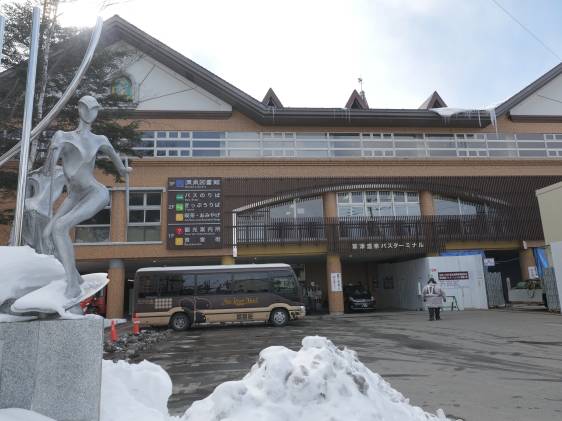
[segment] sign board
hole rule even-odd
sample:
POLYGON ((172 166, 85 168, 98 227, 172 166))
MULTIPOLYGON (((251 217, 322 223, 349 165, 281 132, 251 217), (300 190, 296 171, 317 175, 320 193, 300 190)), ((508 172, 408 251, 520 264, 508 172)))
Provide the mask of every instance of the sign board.
POLYGON ((167 227, 167 249, 205 249, 222 247, 222 180, 218 178, 182 178, 168 178, 167 211, 168 220, 167 227))
POLYGON ((538 274, 537 267, 535 266, 530 266, 529 265, 528 270, 529 279, 534 279, 538 278, 538 274))
POLYGON ((460 271, 458 272, 438 272, 438 278, 440 281, 457 280, 468 280, 469 278, 469 273, 466 271, 460 271))
POLYGON ((463 281, 469 280, 469 271, 459 271, 457 272, 438 272, 438 279, 442 286, 452 288, 457 287, 461 287, 464 283, 463 281))
POLYGON ((342 278, 341 273, 340 273, 335 272, 330 274, 331 282, 331 292, 341 292, 343 291, 342 284, 342 278))
POLYGON ((495 266, 495 259, 493 258, 483 258, 484 266, 488 267, 492 267, 495 266))

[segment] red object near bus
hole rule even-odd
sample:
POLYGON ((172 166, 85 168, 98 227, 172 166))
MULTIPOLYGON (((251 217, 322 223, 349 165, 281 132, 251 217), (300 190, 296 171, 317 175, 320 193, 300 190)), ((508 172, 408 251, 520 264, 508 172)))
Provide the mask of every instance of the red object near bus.
POLYGON ((93 296, 81 302, 80 304, 82 308, 86 314, 98 314, 104 316, 106 315, 106 305, 105 288, 93 296))

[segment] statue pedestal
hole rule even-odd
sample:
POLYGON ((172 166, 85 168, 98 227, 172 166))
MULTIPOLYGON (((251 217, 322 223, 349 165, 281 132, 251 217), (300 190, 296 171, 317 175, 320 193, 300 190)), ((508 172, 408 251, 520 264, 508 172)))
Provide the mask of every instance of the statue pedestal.
POLYGON ((99 421, 101 385, 101 373, 103 350, 103 321, 100 317, 74 320, 44 320, 28 322, 0 323, 0 408, 21 408, 33 411, 59 421, 99 421))

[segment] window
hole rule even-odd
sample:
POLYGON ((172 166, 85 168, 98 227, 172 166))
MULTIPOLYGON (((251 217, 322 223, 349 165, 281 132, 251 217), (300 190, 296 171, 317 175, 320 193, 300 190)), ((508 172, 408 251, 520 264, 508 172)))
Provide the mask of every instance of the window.
POLYGON ((111 88, 111 93, 122 98, 123 100, 128 101, 133 101, 133 89, 131 80, 125 76, 121 76, 113 80, 111 88))
POLYGON ((91 218, 82 222, 75 227, 75 243, 89 243, 110 242, 111 209, 111 200, 108 205, 91 218))
POLYGON ((171 273, 169 274, 162 274, 159 283, 159 291, 161 297, 170 297, 186 295, 193 295, 195 288, 195 275, 176 273, 171 273))
POLYGON ((251 213, 258 213, 265 218, 287 218, 292 219, 301 218, 316 217, 323 218, 323 203, 321 197, 311 197, 309 198, 300 198, 274 205, 270 207, 252 211, 251 213))
POLYGON ((273 292, 282 295, 297 295, 297 285, 293 276, 285 272, 272 272, 271 276, 273 284, 273 292))
POLYGON ((134 191, 129 193, 129 221, 127 235, 127 241, 132 242, 160 241, 161 224, 161 192, 142 192, 134 191))
POLYGON ((197 275, 197 287, 196 294, 199 295, 226 294, 231 294, 232 292, 231 288, 232 278, 232 274, 228 273, 210 273, 208 274, 201 274, 197 275))
POLYGON ((464 201, 459 198, 450 198, 436 195, 434 198, 434 207, 437 215, 447 215, 451 216, 468 215, 474 215, 486 213, 486 205, 464 201))
POLYGON ((139 288, 139 298, 154 297, 158 295, 158 280, 156 276, 152 275, 141 275, 139 278, 140 283, 139 288))
MULTIPOLYGON (((173 157, 240 157, 244 158, 259 157, 301 157, 305 158, 352 157, 367 157, 382 158, 403 157, 446 158, 465 157, 478 158, 494 156, 515 157, 531 157, 562 156, 562 151, 549 149, 560 149, 562 136, 558 134, 526 133, 522 134, 490 133, 483 134, 463 133, 372 133, 365 132, 345 133, 318 132, 314 133, 296 132, 251 132, 235 131, 229 132, 207 131, 148 131, 142 133, 141 140, 134 148, 142 156, 173 157)), ((128 95, 130 82, 126 77, 115 79, 112 89, 128 95)))
POLYGON ((232 291, 237 294, 242 293, 265 293, 270 292, 270 284, 268 274, 265 272, 242 272, 240 273, 234 273, 233 278, 232 291))
POLYGON ((341 217, 354 217, 365 216, 369 217, 400 216, 420 216, 419 197, 417 192, 389 191, 356 191, 352 192, 338 193, 337 197, 338 205, 338 215, 341 217))

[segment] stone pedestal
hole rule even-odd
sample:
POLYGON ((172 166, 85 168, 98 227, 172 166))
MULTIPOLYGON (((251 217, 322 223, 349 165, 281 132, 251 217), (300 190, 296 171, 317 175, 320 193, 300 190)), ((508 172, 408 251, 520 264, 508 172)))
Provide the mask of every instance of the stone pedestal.
POLYGON ((31 410, 59 421, 99 421, 101 384, 101 371, 103 351, 103 321, 100 317, 75 320, 46 320, 27 322, 0 323, 0 408, 21 408, 31 410))

